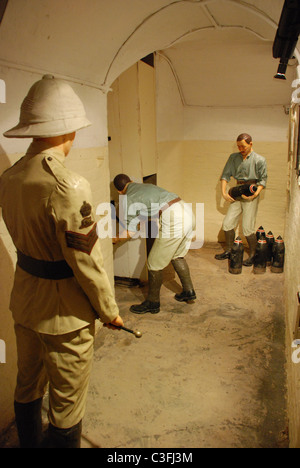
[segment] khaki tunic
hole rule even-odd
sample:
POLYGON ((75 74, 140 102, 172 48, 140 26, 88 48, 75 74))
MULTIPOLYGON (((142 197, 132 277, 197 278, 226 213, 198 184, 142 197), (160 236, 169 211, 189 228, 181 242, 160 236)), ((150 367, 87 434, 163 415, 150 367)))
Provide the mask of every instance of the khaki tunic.
POLYGON ((38 260, 55 261, 65 260, 73 271, 74 277, 57 280, 38 278, 26 272, 17 265, 10 306, 16 323, 38 332, 56 335, 71 332, 87 326, 98 316, 102 322, 108 323, 117 317, 119 313, 108 278, 103 266, 103 261, 92 208, 93 204, 89 183, 82 177, 67 169, 64 165, 65 156, 62 152, 46 148, 45 142, 34 140, 24 157, 0 177, 0 202, 3 218, 16 248, 24 254, 38 260))
POLYGON ((119 313, 107 275, 103 267, 103 261, 92 208, 93 204, 89 183, 82 177, 70 171, 64 166, 65 156, 62 152, 47 148, 44 142, 35 140, 24 157, 0 177, 0 202, 3 218, 17 250, 30 258, 51 262, 66 261, 74 273, 73 277, 58 280, 41 278, 26 272, 17 264, 10 305, 15 323, 18 354, 18 373, 15 400, 21 403, 26 403, 42 397, 49 381, 49 419, 52 424, 65 429, 78 423, 84 415, 86 398, 92 361, 95 320, 98 316, 104 324, 113 321, 119 313))

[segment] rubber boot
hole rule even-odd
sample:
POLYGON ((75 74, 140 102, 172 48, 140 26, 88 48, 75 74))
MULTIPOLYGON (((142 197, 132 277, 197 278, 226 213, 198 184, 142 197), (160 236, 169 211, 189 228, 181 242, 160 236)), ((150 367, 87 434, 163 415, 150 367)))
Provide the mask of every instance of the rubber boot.
POLYGON ((58 428, 49 423, 48 434, 48 441, 47 448, 80 448, 81 444, 82 420, 79 423, 71 427, 66 429, 58 428))
POLYGON ((20 448, 39 448, 42 442, 42 416, 41 418, 42 403, 43 399, 41 398, 29 403, 22 403, 14 402, 14 406, 17 429, 20 444, 20 448))
POLYGON ((182 293, 175 295, 175 299, 180 302, 182 302, 196 299, 196 295, 190 275, 190 271, 188 265, 184 257, 180 257, 171 261, 172 264, 181 282, 183 289, 182 293))
POLYGON ((243 262, 243 265, 246 266, 252 266, 254 262, 255 255, 257 243, 257 238, 255 233, 254 233, 251 235, 246 237, 249 247, 249 258, 243 262))
POLYGON ((137 314, 141 314, 150 313, 155 314, 160 311, 160 291, 162 283, 163 278, 163 274, 162 270, 157 271, 149 270, 148 273, 149 288, 147 298, 142 304, 138 305, 133 305, 130 307, 130 311, 137 314))
POLYGON ((226 231, 224 231, 225 235, 225 251, 221 254, 219 254, 215 255, 215 259, 219 260, 223 260, 231 258, 230 257, 231 250, 235 239, 235 231, 233 228, 232 230, 226 231))

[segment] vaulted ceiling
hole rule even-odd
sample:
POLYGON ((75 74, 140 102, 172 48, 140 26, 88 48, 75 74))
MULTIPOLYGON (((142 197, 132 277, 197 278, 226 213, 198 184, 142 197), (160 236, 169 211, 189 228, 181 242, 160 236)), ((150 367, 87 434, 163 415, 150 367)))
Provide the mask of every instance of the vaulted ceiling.
POLYGON ((142 57, 156 51, 168 62, 175 76, 184 104, 190 106, 274 105, 289 103, 291 91, 291 81, 294 77, 293 62, 289 68, 286 82, 279 82, 273 79, 278 63, 272 56, 272 46, 284 0, 80 0, 9 0, 0 28, 0 63, 7 66, 35 71, 51 73, 106 90, 119 75, 142 57))

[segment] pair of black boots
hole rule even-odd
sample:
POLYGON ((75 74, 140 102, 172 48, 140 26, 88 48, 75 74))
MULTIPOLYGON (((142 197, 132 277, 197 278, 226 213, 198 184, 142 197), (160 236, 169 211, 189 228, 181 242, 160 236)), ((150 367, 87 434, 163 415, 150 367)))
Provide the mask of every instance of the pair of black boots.
MULTIPOLYGON (((150 313, 155 314, 160 311, 160 291, 163 280, 163 270, 155 271, 150 269, 148 272, 149 288, 146 301, 139 305, 134 305, 130 307, 130 311, 137 314, 141 314, 150 313)), ((173 259, 171 262, 181 282, 183 289, 181 293, 175 295, 175 299, 180 302, 185 302, 196 299, 196 294, 192 282, 188 265, 184 257, 173 259)))
POLYGON ((14 402, 15 415, 18 434, 20 444, 20 448, 80 448, 82 425, 81 421, 73 427, 65 429, 58 428, 49 423, 48 430, 44 436, 42 426, 42 418, 41 414, 42 408, 42 398, 41 398, 29 403, 22 403, 14 402))
MULTIPOLYGON (((225 233, 225 251, 221 254, 214 255, 217 260, 221 260, 228 259, 230 258, 231 250, 232 247, 235 239, 235 232, 234 230, 230 230, 228 231, 224 231, 225 233)), ((248 236, 246 236, 247 241, 249 246, 249 258, 243 261, 243 265, 247 267, 248 266, 252 266, 254 262, 255 252, 256 252, 256 248, 257 242, 256 235, 255 233, 248 236)))

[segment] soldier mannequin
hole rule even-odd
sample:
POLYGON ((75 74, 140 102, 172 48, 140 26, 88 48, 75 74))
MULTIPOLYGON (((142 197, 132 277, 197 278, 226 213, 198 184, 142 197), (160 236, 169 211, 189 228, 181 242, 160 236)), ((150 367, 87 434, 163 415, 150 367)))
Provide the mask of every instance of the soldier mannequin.
POLYGON ((243 262, 243 266, 250 266, 253 264, 256 247, 256 243, 255 224, 260 193, 266 187, 267 175, 267 167, 265 158, 253 151, 253 144, 251 135, 244 133, 237 137, 237 145, 239 152, 231 154, 224 168, 221 178, 221 189, 223 198, 231 203, 226 216, 223 222, 223 229, 225 233, 225 240, 226 242, 225 251, 221 254, 214 255, 217 260, 229 259, 231 250, 235 237, 235 231, 240 215, 242 215, 243 223, 243 231, 249 246, 249 258, 243 262), (247 197, 242 194, 242 200, 235 201, 227 192, 227 186, 232 176, 237 180, 237 184, 256 184, 258 188, 254 195, 247 197))
POLYGON ((68 84, 48 74, 32 86, 22 104, 19 125, 4 133, 5 137, 34 138, 25 156, 0 177, 0 204, 4 221, 16 247, 18 258, 10 304, 15 324, 18 358, 18 371, 14 405, 18 432, 21 448, 33 448, 42 446, 41 406, 46 387, 49 383, 49 422, 47 448, 80 448, 81 422, 84 414, 93 354, 95 319, 99 318, 105 326, 123 325, 103 263, 99 240, 96 231, 90 186, 84 178, 68 170, 63 164, 72 146, 76 131, 89 125, 82 103, 68 84))
MULTIPOLYGON (((131 238, 137 231, 138 226, 135 222, 140 217, 129 215, 130 209, 136 202, 144 205, 140 212, 140 216, 144 221, 150 217, 158 218, 160 226, 158 236, 155 240, 150 252, 147 263, 149 285, 147 299, 139 305, 130 306, 130 311, 137 314, 156 313, 160 312, 160 293, 163 277, 163 270, 171 262, 181 282, 183 289, 181 293, 175 295, 175 299, 180 302, 188 301, 196 299, 196 295, 190 274, 189 268, 185 258, 190 246, 194 223, 193 213, 188 207, 178 196, 152 184, 140 184, 132 182, 127 174, 119 174, 114 179, 114 185, 120 195, 126 195, 128 212, 126 214, 127 226, 128 230, 120 236, 113 239, 114 243, 131 238), (173 209, 173 218, 168 212, 173 209)), ((123 211, 127 211, 124 205, 123 211)))

